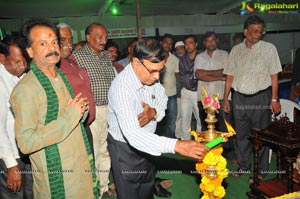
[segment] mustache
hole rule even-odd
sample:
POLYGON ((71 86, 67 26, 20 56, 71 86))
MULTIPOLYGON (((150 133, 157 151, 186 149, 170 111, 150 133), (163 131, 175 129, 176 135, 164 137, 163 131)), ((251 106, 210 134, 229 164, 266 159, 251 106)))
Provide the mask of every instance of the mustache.
POLYGON ((45 57, 54 56, 52 55, 56 56, 59 56, 60 54, 58 52, 54 51, 52 52, 51 52, 45 55, 45 57))

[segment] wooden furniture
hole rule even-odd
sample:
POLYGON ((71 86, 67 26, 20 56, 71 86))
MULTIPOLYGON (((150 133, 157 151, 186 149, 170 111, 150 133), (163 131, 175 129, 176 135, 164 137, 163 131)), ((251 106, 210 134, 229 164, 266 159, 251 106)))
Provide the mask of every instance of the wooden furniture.
POLYGON ((276 118, 267 129, 261 130, 254 129, 251 136, 253 144, 254 156, 254 183, 250 186, 251 190, 247 194, 250 199, 256 199, 271 198, 276 196, 280 196, 290 192, 299 191, 300 187, 297 183, 293 182, 293 165, 300 150, 300 127, 294 123, 290 122, 287 117, 283 117, 278 120, 276 118), (259 182, 258 177, 258 153, 262 145, 267 145, 277 152, 277 171, 268 171, 271 172, 277 172, 277 177, 273 179, 259 182))

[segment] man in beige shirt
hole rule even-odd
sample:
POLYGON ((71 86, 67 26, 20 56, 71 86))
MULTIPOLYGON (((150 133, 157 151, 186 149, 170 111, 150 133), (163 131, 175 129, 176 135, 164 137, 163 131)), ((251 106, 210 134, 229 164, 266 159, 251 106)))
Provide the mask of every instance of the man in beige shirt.
POLYGON ((60 58, 60 52, 57 35, 57 30, 54 25, 47 21, 42 19, 34 19, 25 23, 22 28, 22 35, 26 42, 26 50, 28 54, 33 60, 30 65, 31 70, 28 73, 16 86, 11 94, 10 101, 15 117, 15 132, 17 143, 21 151, 25 154, 30 154, 34 183, 33 185, 34 199, 66 198, 79 199, 86 198, 93 199, 98 199, 98 187, 91 150, 83 124, 83 118, 87 115, 88 105, 87 98, 80 93, 75 96, 69 82, 60 70, 56 66, 60 58))
MULTIPOLYGON (((233 47, 229 57, 228 65, 224 69, 224 74, 227 74, 225 85, 223 110, 226 112, 232 111, 230 109, 228 98, 231 88, 234 90, 232 99, 233 103, 233 110, 235 124, 237 135, 236 134, 238 148, 237 157, 240 168, 233 175, 238 176, 246 171, 250 170, 250 160, 251 144, 249 138, 252 128, 264 129, 271 123, 271 112, 279 113, 281 109, 278 97, 278 74, 281 70, 281 65, 276 48, 273 44, 261 40, 264 30, 265 24, 262 19, 254 15, 247 18, 244 24, 244 34, 246 38, 243 42, 233 47)), ((269 151, 267 147, 263 147, 260 152, 260 160, 259 171, 265 171, 268 169, 268 153, 269 151)), ((262 179, 262 174, 259 179, 262 179)), ((254 182, 251 179, 250 183, 254 182)))

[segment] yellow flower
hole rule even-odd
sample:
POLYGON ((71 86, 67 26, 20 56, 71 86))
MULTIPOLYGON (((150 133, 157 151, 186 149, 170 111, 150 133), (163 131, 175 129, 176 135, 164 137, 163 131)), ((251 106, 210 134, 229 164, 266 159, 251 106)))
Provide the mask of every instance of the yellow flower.
POLYGON ((228 169, 225 169, 221 171, 217 171, 217 175, 222 178, 226 178, 228 175, 228 169))
POLYGON ((220 171, 226 169, 227 163, 225 158, 221 156, 220 155, 219 161, 217 165, 217 170, 220 171))
POLYGON ((285 194, 285 195, 273 198, 271 199, 286 199, 294 197, 300 197, 300 192, 295 192, 293 193, 285 194))
POLYGON ((208 165, 203 163, 196 163, 196 170, 199 171, 200 174, 204 173, 206 168, 208 167, 208 165))
POLYGON ((200 183, 200 185, 199 186, 203 193, 205 191, 205 187, 204 183, 200 183))
POLYGON ((208 165, 216 165, 218 163, 219 159, 219 157, 214 155, 214 153, 210 152, 208 152, 205 157, 204 156, 203 163, 204 163, 208 165))
POLYGON ((210 198, 206 195, 204 195, 200 198, 203 199, 208 199, 210 198))
POLYGON ((208 192, 214 192, 216 188, 212 183, 210 183, 205 186, 205 190, 208 192))
POLYGON ((209 199, 209 194, 213 194, 216 199, 222 199, 225 195, 226 193, 224 188, 222 185, 222 180, 228 176, 227 163, 226 159, 222 156, 223 149, 222 147, 218 147, 213 149, 212 149, 207 153, 202 162, 200 162, 196 163, 196 169, 201 175, 202 176, 201 183, 199 186, 203 194, 204 195, 200 198, 203 199, 209 199))
POLYGON ((222 198, 224 197, 226 192, 225 191, 224 187, 220 186, 219 186, 215 188, 214 192, 214 196, 216 196, 222 198))
POLYGON ((215 187, 221 186, 222 182, 222 178, 219 177, 215 179, 210 181, 215 187))
POLYGON ((201 180, 201 182, 205 185, 209 184, 210 183, 210 179, 206 178, 208 177, 203 176, 201 180))
POLYGON ((219 156, 221 156, 222 152, 223 152, 223 148, 221 147, 217 147, 210 150, 210 151, 216 155, 219 156))

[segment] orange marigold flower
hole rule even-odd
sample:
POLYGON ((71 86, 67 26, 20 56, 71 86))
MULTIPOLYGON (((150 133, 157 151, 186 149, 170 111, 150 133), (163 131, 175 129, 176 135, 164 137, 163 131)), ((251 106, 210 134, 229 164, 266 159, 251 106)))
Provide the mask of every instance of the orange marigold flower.
POLYGON ((210 150, 210 151, 214 153, 215 155, 220 156, 222 154, 223 150, 223 148, 221 147, 217 147, 210 150))

